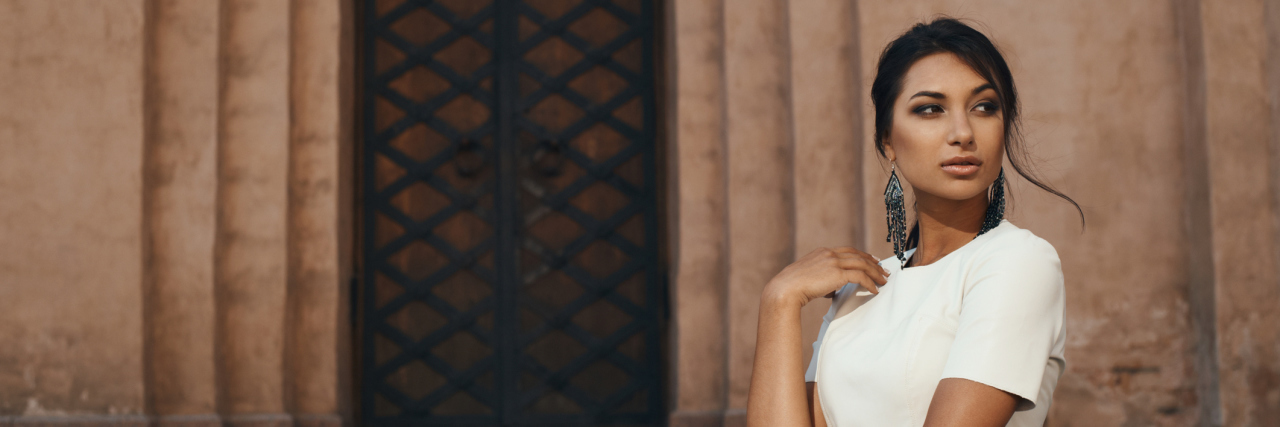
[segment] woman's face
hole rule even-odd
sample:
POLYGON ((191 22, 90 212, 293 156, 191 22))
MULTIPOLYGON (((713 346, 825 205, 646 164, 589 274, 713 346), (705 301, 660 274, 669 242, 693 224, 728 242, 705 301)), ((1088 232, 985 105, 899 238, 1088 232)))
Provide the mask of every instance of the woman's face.
POLYGON ((1004 153, 1003 115, 997 94, 993 86, 952 53, 939 53, 924 57, 911 66, 903 80, 903 90, 894 104, 893 120, 885 149, 886 156, 896 161, 898 171, 911 186, 921 203, 930 196, 959 202, 982 196, 998 176, 1004 153))

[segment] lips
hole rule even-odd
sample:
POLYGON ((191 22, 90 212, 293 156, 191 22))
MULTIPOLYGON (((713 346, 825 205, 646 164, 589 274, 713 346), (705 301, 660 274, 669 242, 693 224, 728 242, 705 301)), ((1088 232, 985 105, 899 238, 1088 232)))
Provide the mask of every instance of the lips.
POLYGON ((972 156, 956 156, 942 163, 941 167, 947 173, 958 176, 967 176, 977 173, 983 161, 972 156))

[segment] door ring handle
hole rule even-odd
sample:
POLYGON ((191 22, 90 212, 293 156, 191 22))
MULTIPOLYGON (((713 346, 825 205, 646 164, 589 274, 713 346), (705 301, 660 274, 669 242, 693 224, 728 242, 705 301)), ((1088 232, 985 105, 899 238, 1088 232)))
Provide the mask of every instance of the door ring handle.
POLYGON ((538 142, 531 157, 533 167, 539 173, 548 177, 554 177, 559 175, 562 171, 562 167, 564 163, 564 150, 563 143, 547 139, 543 139, 538 142))
POLYGON ((486 160, 483 154, 483 148, 476 140, 469 138, 465 138, 456 145, 454 155, 454 163, 455 169, 458 175, 465 178, 473 178, 477 176, 486 164, 486 160))

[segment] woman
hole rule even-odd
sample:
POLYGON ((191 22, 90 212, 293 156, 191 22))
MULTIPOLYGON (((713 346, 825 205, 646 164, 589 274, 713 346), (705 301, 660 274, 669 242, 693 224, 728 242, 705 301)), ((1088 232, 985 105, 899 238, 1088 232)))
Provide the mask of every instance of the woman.
POLYGON ((1016 172, 1044 190, 1076 203, 1027 174, 1019 137, 1018 101, 1011 74, 999 51, 985 36, 957 20, 945 18, 917 25, 889 44, 882 53, 871 93, 875 108, 875 145, 891 169, 886 195, 890 239, 894 244, 895 256, 881 260, 854 248, 824 248, 813 251, 781 271, 765 286, 761 300, 758 336, 747 418, 751 426, 1042 426, 1059 376, 1064 368, 1064 288, 1059 258, 1050 243, 1004 220, 1004 155, 1016 172), (823 322, 807 372, 800 353, 800 309, 806 302, 825 296, 835 298, 823 322), (907 233, 900 175, 914 191, 916 222, 907 233))

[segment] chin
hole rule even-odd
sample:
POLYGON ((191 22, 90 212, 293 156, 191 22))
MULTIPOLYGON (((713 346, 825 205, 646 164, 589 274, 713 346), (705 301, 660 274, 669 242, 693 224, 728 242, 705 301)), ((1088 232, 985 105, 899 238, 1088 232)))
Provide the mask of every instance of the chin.
POLYGON ((985 186, 980 186, 980 181, 956 181, 950 183, 939 189, 940 191, 929 193, 935 196, 943 199, 955 201, 963 201, 970 200, 976 197, 980 197, 986 194, 989 187, 985 186))

